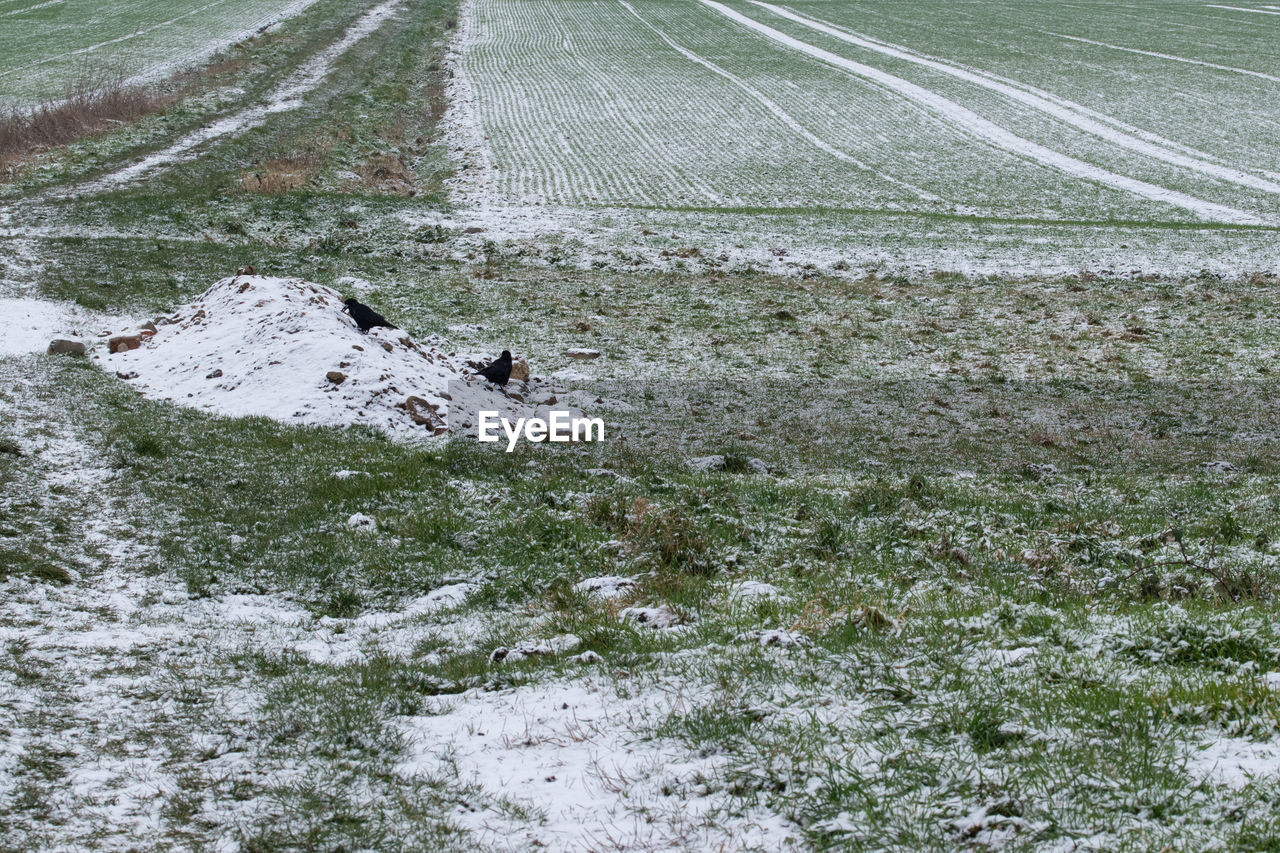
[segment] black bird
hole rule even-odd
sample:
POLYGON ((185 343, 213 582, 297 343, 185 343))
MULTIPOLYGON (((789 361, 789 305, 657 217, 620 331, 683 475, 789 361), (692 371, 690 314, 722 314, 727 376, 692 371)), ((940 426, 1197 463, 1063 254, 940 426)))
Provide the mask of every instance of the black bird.
POLYGON ((512 368, 512 356, 508 350, 504 350, 500 357, 485 367, 477 371, 476 375, 482 376, 487 380, 503 387, 508 383, 512 368))
POLYGON ((351 297, 344 300, 346 307, 342 310, 351 315, 363 333, 374 327, 384 327, 392 329, 398 328, 368 306, 351 297))

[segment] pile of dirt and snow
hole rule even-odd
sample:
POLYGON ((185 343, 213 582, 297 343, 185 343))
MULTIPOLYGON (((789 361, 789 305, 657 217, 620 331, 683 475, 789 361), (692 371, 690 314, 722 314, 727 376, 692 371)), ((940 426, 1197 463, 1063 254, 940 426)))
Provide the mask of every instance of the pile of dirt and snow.
POLYGON ((242 275, 221 280, 188 305, 133 332, 109 336, 105 353, 97 347, 93 356, 146 395, 230 416, 264 416, 283 421, 328 425, 364 424, 397 433, 440 434, 448 430, 448 409, 473 411, 482 407, 521 417, 525 405, 519 393, 508 396, 470 377, 481 358, 457 353, 438 335, 417 342, 401 329, 375 328, 364 334, 344 311, 342 296, 332 288, 298 279, 242 275))

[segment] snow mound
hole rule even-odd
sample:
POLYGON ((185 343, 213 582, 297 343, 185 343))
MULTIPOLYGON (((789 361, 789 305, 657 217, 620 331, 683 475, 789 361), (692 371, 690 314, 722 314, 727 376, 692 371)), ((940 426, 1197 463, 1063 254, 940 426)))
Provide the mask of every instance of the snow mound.
MULTIPOLYGON (((343 310, 342 296, 335 289, 296 278, 240 276, 219 280, 196 300, 157 322, 154 334, 144 327, 135 349, 94 356, 145 395, 230 416, 265 416, 282 421, 326 425, 364 424, 396 433, 439 434, 445 431, 450 399, 449 383, 461 381, 473 371, 467 362, 477 359, 448 350, 448 342, 436 335, 418 343, 402 330, 375 328, 364 334, 343 310)), ((511 409, 511 400, 477 383, 464 389, 470 405, 492 398, 494 409, 511 409)))

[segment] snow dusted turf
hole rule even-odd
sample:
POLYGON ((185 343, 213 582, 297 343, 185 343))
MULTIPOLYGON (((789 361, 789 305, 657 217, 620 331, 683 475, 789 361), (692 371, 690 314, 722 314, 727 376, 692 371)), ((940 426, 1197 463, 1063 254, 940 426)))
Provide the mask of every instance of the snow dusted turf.
POLYGON ((99 192, 134 181, 152 171, 189 157, 192 150, 209 142, 243 133, 261 124, 274 114, 297 108, 302 97, 318 87, 330 71, 333 62, 378 28, 402 6, 402 0, 387 0, 364 14, 344 32, 341 38, 311 58, 272 92, 265 103, 220 119, 184 137, 160 151, 155 152, 84 187, 75 188, 74 193, 99 192))
MULTIPOLYGON (((165 112, 31 159, 0 181, 0 849, 290 850, 1264 850, 1280 845, 1280 476, 1274 376, 1280 362, 1275 7, 1184 2, 1070 4, 565 0, 319 0, 182 81, 184 97, 165 112), (611 442, 487 448, 465 438, 478 407, 541 414, 552 400, 608 416, 611 442), (535 376, 500 393, 467 376, 505 347, 532 363, 535 376), (359 333, 339 301, 354 293, 403 327, 359 333), (84 340, 90 358, 45 354, 50 337, 84 340)), ((237 2, 149 7, 66 30, 49 23, 78 2, 0 2, 0 38, 45 32, 4 57, 0 85, 47 86, 75 58, 127 50, 139 69, 196 55, 272 11, 237 2)))
POLYGON ((94 69, 142 81, 158 79, 181 67, 195 65, 226 46, 246 38, 306 10, 316 0, 216 0, 188 4, 164 0, 142 4, 100 2, 92 0, 8 0, 0 5, 0 102, 28 106, 65 96, 67 87, 94 69))

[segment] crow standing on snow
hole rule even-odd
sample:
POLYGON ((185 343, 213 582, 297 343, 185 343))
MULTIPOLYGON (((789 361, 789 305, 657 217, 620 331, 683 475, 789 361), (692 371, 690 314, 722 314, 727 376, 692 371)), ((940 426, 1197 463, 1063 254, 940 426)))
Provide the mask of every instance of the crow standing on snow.
POLYGON ((362 332, 366 332, 371 328, 380 326, 392 329, 398 328, 368 306, 351 297, 344 300, 346 307, 342 310, 350 315, 357 324, 362 332))
POLYGON ((508 350, 504 350, 500 357, 485 367, 477 371, 476 375, 483 377, 487 380, 503 387, 508 383, 512 368, 512 356, 508 350))

